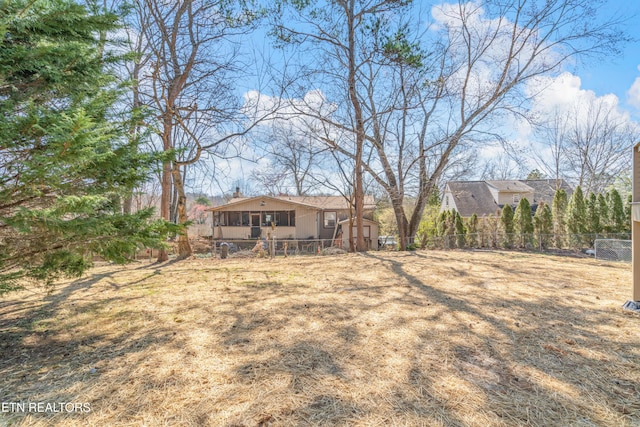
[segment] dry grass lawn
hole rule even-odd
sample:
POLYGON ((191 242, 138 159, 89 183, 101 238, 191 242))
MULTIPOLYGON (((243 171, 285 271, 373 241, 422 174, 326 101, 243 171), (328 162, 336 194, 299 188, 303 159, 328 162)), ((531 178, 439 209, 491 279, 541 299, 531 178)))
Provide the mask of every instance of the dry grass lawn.
POLYGON ((3 402, 89 402, 90 413, 0 413, 0 424, 32 425, 107 426, 139 425, 232 426, 636 426, 640 425, 640 315, 620 309, 631 293, 630 265, 585 259, 505 252, 438 251, 265 259, 192 260, 161 265, 141 263, 125 267, 100 265, 83 279, 62 283, 48 296, 37 288, 0 297, 0 397, 3 402))

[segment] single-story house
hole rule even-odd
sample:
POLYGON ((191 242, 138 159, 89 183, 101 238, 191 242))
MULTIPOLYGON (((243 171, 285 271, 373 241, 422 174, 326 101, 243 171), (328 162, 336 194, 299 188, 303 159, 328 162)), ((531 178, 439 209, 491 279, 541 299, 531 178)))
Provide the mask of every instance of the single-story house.
MULTIPOLYGON (((212 233, 214 240, 238 240, 266 238, 269 234, 279 239, 314 240, 334 240, 341 235, 344 247, 348 247, 348 240, 353 233, 349 233, 348 226, 349 219, 353 214, 348 200, 341 196, 266 196, 244 197, 237 191, 228 203, 208 209, 213 217, 212 233)), ((372 250, 377 248, 378 225, 373 219, 373 212, 376 207, 372 196, 365 196, 365 213, 363 221, 365 239, 372 250)))
POLYGON ((471 217, 475 212, 479 217, 499 214, 502 207, 508 203, 514 208, 522 198, 527 198, 534 212, 540 202, 551 204, 553 200, 556 190, 562 188, 567 192, 569 198, 574 190, 563 180, 545 179, 537 180, 501 180, 479 181, 456 181, 448 182, 445 186, 440 210, 457 210, 462 217, 471 217))

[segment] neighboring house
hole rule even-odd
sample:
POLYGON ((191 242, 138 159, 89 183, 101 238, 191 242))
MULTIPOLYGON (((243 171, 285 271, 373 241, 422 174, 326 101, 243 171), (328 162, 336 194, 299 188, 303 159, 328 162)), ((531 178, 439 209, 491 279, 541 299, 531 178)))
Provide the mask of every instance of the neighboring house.
POLYGON ((570 198, 573 191, 564 180, 544 179, 542 180, 502 180, 480 181, 454 181, 446 183, 441 205, 441 210, 457 210, 462 217, 471 217, 474 213, 480 216, 497 215, 502 207, 507 204, 515 207, 523 197, 528 199, 534 212, 540 202, 551 204, 557 187, 564 189, 570 198))
MULTIPOLYGON (((348 222, 350 214, 349 203, 343 196, 268 196, 244 197, 238 191, 227 204, 208 209, 212 212, 213 224, 213 239, 238 240, 266 237, 270 232, 279 239, 295 239, 299 240, 336 239, 341 230, 343 243, 348 248, 348 240, 351 234, 348 229, 348 222)), ((365 239, 371 249, 377 249, 378 224, 372 220, 375 204, 372 197, 368 196, 365 199, 365 218, 363 222, 365 239)))
POLYGON ((573 195, 573 188, 565 181, 561 179, 557 180, 553 179, 539 179, 537 180, 524 180, 520 181, 534 189, 533 200, 528 199, 533 206, 537 206, 541 201, 550 205, 553 201, 557 189, 563 189, 566 193, 568 199, 573 195))

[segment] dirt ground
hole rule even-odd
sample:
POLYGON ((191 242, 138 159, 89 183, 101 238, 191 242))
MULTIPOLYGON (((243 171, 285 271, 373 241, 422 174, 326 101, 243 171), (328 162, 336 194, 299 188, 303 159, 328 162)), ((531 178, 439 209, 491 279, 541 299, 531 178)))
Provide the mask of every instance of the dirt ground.
POLYGON ((640 426, 640 315, 620 308, 631 295, 630 265, 585 259, 509 252, 433 251, 409 253, 393 252, 269 259, 197 259, 160 265, 143 262, 127 266, 99 265, 82 279, 59 284, 49 296, 36 287, 0 298, 0 425, 122 426, 126 425, 245 426, 640 426), (61 403, 41 412, 22 412, 10 403, 61 403))

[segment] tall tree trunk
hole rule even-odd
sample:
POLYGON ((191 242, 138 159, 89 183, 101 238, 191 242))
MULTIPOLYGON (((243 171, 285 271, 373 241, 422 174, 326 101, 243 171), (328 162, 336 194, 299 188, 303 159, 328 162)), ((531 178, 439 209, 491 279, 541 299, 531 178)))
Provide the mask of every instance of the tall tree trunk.
POLYGON ((355 33, 355 0, 349 0, 349 9, 347 15, 349 32, 348 36, 349 52, 349 71, 348 76, 349 96, 354 109, 356 125, 356 143, 354 185, 354 193, 356 225, 356 250, 360 252, 368 250, 364 238, 364 228, 363 224, 364 210, 363 165, 362 167, 363 148, 365 137, 365 133, 362 108, 358 98, 356 84, 355 33))
POLYGON ((392 206, 394 213, 398 229, 398 238, 399 248, 401 251, 405 251, 407 247, 409 232, 409 226, 404 209, 402 204, 402 200, 392 200, 392 206))
MULTIPOLYGON (((167 221, 170 221, 170 216, 171 182, 171 162, 166 160, 163 163, 161 186, 161 191, 160 212, 161 218, 167 221)), ((172 120, 169 113, 165 112, 162 137, 163 141, 163 150, 166 152, 171 149, 171 144, 172 120)), ((165 249, 161 249, 158 255, 157 262, 163 262, 168 260, 168 255, 165 249)))
MULTIPOLYGON (((171 193, 170 204, 170 221, 173 223, 178 223, 178 202, 179 196, 177 188, 175 186, 175 179, 174 179, 171 193)), ((172 168, 172 170, 172 176, 174 173, 172 168)))
POLYGON ((355 252, 356 250, 356 246, 355 246, 353 237, 354 215, 353 209, 354 203, 354 195, 352 194, 349 200, 349 220, 348 224, 349 230, 348 229, 349 243, 349 251, 351 252, 355 252))
MULTIPOLYGON (((174 188, 177 193, 177 215, 178 223, 182 225, 186 224, 188 217, 187 218, 186 203, 187 199, 185 194, 183 181, 180 166, 174 162, 172 172, 174 188)), ((184 259, 190 257, 192 254, 192 250, 190 246, 186 225, 183 230, 180 231, 178 238, 178 259, 184 259)))

